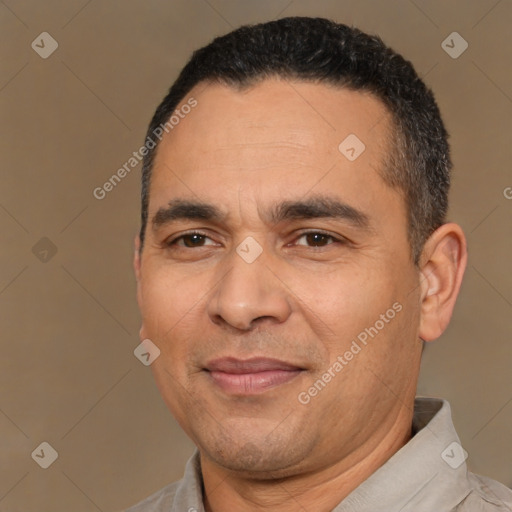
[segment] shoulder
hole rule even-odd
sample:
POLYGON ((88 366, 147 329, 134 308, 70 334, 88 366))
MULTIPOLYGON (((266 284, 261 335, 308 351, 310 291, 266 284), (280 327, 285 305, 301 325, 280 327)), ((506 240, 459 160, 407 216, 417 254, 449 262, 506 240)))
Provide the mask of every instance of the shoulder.
POLYGON ((455 510, 458 512, 508 512, 512 511, 512 490, 500 483, 490 478, 478 475, 472 473, 468 473, 468 479, 471 487, 471 491, 455 510))
POLYGON ((168 485, 149 496, 140 502, 125 510, 125 512, 166 512, 170 511, 173 504, 175 495, 180 482, 175 482, 168 485))

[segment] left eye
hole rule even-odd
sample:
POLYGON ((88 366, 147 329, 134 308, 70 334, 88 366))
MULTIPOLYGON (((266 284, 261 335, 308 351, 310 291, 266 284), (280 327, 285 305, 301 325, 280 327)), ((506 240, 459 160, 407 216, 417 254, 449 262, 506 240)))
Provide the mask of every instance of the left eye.
POLYGON ((307 243, 297 243, 297 245, 310 245, 316 247, 321 247, 332 244, 332 241, 339 241, 331 235, 321 232, 307 232, 299 236, 298 240, 305 239, 307 243), (327 243, 330 239, 331 243, 327 243))

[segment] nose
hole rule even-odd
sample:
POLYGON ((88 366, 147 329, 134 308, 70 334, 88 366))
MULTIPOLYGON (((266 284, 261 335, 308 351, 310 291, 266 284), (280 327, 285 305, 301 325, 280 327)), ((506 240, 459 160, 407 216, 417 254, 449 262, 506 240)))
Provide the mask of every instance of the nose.
POLYGON ((290 316, 291 312, 290 302, 286 286, 278 277, 276 269, 272 269, 268 259, 263 254, 254 262, 248 263, 233 250, 229 263, 229 269, 219 283, 209 301, 208 308, 208 313, 212 321, 219 325, 228 325, 239 330, 248 331, 254 329, 258 323, 265 322, 282 323, 290 316))

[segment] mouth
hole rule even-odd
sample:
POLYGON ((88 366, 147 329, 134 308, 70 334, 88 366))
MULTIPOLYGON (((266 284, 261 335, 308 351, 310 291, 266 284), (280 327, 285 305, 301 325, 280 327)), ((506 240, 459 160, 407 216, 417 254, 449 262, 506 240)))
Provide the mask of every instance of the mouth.
POLYGON ((287 383, 294 379, 304 371, 305 369, 280 360, 267 358, 254 358, 245 360, 229 357, 209 361, 204 369, 208 374, 213 383, 226 393, 234 395, 254 395, 287 383))

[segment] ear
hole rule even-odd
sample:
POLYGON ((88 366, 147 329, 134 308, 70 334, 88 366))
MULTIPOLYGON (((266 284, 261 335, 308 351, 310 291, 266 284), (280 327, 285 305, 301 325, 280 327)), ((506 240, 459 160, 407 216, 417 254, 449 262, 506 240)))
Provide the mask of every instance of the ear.
MULTIPOLYGON (((142 312, 142 296, 140 279, 141 277, 141 256, 140 252, 141 244, 140 237, 137 233, 134 240, 134 251, 133 266, 137 284, 137 301, 139 306, 139 310, 142 312)), ((144 333, 144 325, 142 324, 139 332, 139 336, 140 340, 147 338, 144 333)))
MULTIPOLYGON (((137 303, 138 303, 140 312, 142 313, 142 308, 143 304, 142 299, 142 289, 140 280, 141 274, 141 254, 140 247, 141 249, 140 235, 136 234, 134 242, 133 263, 133 269, 135 273, 135 278, 137 281, 137 303)), ((144 321, 140 328, 139 333, 139 337, 141 341, 147 338, 145 334, 144 321)))
POLYGON ((137 283, 139 282, 140 278, 141 261, 140 254, 140 249, 141 245, 140 236, 138 233, 135 237, 134 242, 134 253, 133 266, 136 279, 137 283))
POLYGON ((460 288, 467 262, 467 246, 465 236, 460 226, 453 223, 447 223, 438 228, 429 238, 425 244, 420 260, 421 314, 419 332, 419 337, 427 342, 437 339, 445 330, 449 324, 460 288))

